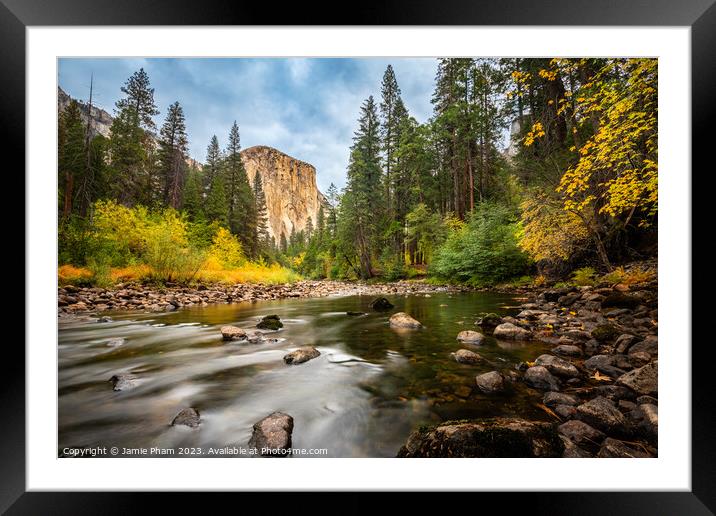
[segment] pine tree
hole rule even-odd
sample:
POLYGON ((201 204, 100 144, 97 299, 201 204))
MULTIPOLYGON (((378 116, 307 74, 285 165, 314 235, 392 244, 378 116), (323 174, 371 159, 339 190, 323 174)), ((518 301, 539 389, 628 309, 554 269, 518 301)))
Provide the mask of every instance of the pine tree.
POLYGON ((400 123, 401 117, 407 114, 405 107, 400 96, 401 92, 396 79, 392 66, 389 64, 383 76, 381 87, 381 95, 382 99, 380 104, 381 126, 380 133, 382 140, 382 149, 384 153, 386 201, 389 209, 391 205, 391 171, 394 167, 395 152, 399 139, 398 128, 400 123))
POLYGON ((213 135, 207 148, 206 162, 203 168, 204 176, 204 192, 208 193, 213 182, 215 176, 220 173, 221 159, 221 153, 217 136, 213 135))
POLYGON ((165 121, 160 132, 159 151, 160 170, 164 181, 164 203, 176 209, 180 209, 186 169, 186 156, 188 145, 183 110, 178 101, 169 107, 165 121))
POLYGON ((254 197, 245 168, 240 156, 241 148, 238 124, 234 121, 229 136, 229 141, 226 153, 225 164, 226 190, 228 205, 228 214, 230 229, 240 240, 244 249, 250 250, 255 248, 254 240, 257 222, 254 197))
POLYGON ((183 193, 183 201, 182 205, 184 210, 188 215, 191 221, 195 221, 203 217, 203 212, 202 180, 200 176, 200 171, 193 165, 188 171, 187 178, 183 193))
POLYGON ((138 122, 143 128, 151 131, 155 129, 156 127, 152 117, 160 113, 154 101, 154 89, 150 87, 149 77, 142 67, 136 72, 126 81, 125 85, 121 87, 121 91, 126 94, 126 97, 117 101, 116 106, 119 111, 130 109, 136 114, 138 122))
POLYGON ((255 201, 256 223, 256 234, 254 238, 255 245, 254 256, 258 256, 262 250, 269 246, 268 218, 265 194, 262 185, 261 177, 258 170, 254 176, 253 187, 253 192, 255 201))
POLYGON ((76 187, 85 168, 85 129, 78 103, 73 99, 59 116, 58 139, 58 164, 59 184, 61 188, 61 212, 64 219, 72 214, 76 192, 76 187))
POLYGON ((221 175, 216 175, 213 181, 205 203, 205 215, 209 221, 216 221, 224 226, 228 226, 228 203, 224 185, 224 181, 221 175))
POLYGON ((153 179, 149 162, 149 154, 145 139, 145 132, 140 126, 136 112, 131 109, 122 109, 114 119, 110 131, 109 153, 111 157, 109 168, 109 182, 111 186, 111 196, 122 204, 130 206, 138 203, 149 204, 151 200, 152 194, 157 186, 153 184, 153 179))
POLYGON ((341 201, 341 212, 342 218, 341 237, 344 256, 355 271, 364 279, 373 277, 373 257, 379 245, 379 223, 384 203, 380 157, 379 123, 376 106, 373 97, 371 96, 362 104, 358 130, 354 135, 347 175, 348 184, 341 201), (347 255, 357 251, 359 267, 354 264, 347 255))
POLYGON ((305 231, 305 236, 306 240, 310 242, 314 234, 314 227, 313 222, 311 217, 309 216, 307 220, 305 231))
POLYGON ((321 205, 318 212, 317 216, 316 231, 317 236, 319 240, 319 243, 323 241, 325 237, 326 228, 326 224, 324 207, 325 206, 321 205))

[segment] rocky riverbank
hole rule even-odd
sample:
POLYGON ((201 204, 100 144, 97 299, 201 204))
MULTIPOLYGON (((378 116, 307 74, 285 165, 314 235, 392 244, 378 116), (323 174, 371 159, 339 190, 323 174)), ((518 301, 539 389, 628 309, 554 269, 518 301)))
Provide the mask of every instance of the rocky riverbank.
MULTIPOLYGON (((658 334, 657 283, 653 282, 631 287, 620 285, 605 288, 585 287, 567 287, 534 293, 515 317, 486 316, 476 323, 483 332, 501 339, 536 340, 554 345, 551 351, 526 363, 514 364, 508 369, 478 375, 475 383, 484 393, 503 392, 513 382, 523 382, 530 388, 544 393, 542 406, 552 419, 551 424, 510 418, 446 422, 433 427, 422 428, 412 434, 398 453, 401 457, 488 456, 517 457, 527 456, 598 457, 655 457, 658 453, 658 334)), ((469 350, 459 350, 452 358, 463 363, 477 363, 480 356, 469 350), (467 362, 462 358, 471 353, 479 357, 467 362)))
POLYGON ((291 284, 268 285, 264 284, 223 284, 187 286, 169 285, 162 287, 148 286, 136 283, 126 284, 119 284, 109 289, 94 287, 79 287, 71 285, 58 287, 58 313, 60 317, 96 313, 113 310, 152 312, 172 311, 184 307, 293 298, 321 297, 332 295, 394 295, 425 294, 450 291, 454 292, 470 290, 465 287, 432 285, 417 281, 405 281, 382 284, 355 283, 323 280, 325 281, 301 281, 291 284))

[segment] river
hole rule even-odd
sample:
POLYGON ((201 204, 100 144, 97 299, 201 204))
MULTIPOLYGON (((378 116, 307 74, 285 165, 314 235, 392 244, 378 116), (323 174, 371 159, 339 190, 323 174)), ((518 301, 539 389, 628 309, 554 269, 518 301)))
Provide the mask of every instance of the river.
POLYGON ((475 387, 475 375, 493 370, 508 371, 521 361, 533 360, 548 348, 546 344, 489 340, 479 348, 456 342, 458 331, 475 328, 474 320, 488 311, 513 316, 519 301, 512 295, 480 292, 442 293, 388 297, 396 308, 388 313, 372 312, 368 306, 373 297, 353 296, 298 299, 192 307, 165 313, 109 313, 111 322, 68 321, 59 323, 58 376, 58 450, 68 447, 170 448, 219 449, 229 446, 246 446, 254 423, 276 410, 294 417, 293 448, 326 450, 321 453, 331 457, 393 457, 414 428, 447 420, 494 416, 512 416, 549 420, 549 416, 539 407, 542 395, 517 382, 503 395, 484 395, 475 387), (267 314, 278 314, 286 326, 272 336, 282 339, 275 343, 251 344, 221 341, 220 326, 229 324, 250 329, 267 314), (322 356, 300 365, 286 365, 281 358, 289 351, 303 345, 316 346, 322 356), (423 329, 395 331, 388 326, 389 315, 403 310, 423 323, 423 329), (203 421, 197 429, 169 425, 176 414, 185 407, 196 407, 203 421), (458 364, 449 354, 461 348, 473 349, 486 359, 481 365, 458 364), (108 379, 119 372, 136 374, 137 386, 125 391, 114 391, 108 379), (116 338, 125 339, 123 344, 112 348, 107 343, 116 338), (367 315, 349 316, 347 311, 365 311, 367 315))

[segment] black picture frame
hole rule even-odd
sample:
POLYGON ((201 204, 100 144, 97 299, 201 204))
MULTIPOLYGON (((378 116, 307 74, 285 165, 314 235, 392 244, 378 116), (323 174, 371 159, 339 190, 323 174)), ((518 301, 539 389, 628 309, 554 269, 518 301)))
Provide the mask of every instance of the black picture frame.
MULTIPOLYGON (((110 2, 103 0, 0 0, 0 114, 4 155, 20 158, 14 171, 19 193, 25 189, 17 170, 24 170, 25 128, 25 30, 27 26, 50 25, 416 25, 681 26, 691 27, 692 73, 692 163, 706 163, 716 135, 716 101, 716 0, 623 0, 557 0, 537 2, 533 0, 499 0, 385 1, 378 5, 361 4, 348 11, 296 2, 280 6, 260 2, 242 3, 176 0, 110 2)), ((692 347, 692 492, 549 493, 467 494, 478 507, 490 502, 505 503, 510 512, 522 509, 538 514, 712 514, 716 509, 716 446, 713 437, 716 419, 709 407, 714 392, 709 355, 711 341, 692 347)), ((119 492, 107 493, 25 492, 25 355, 17 342, 6 342, 0 405, 6 417, 0 429, 0 510, 9 514, 126 514, 149 506, 160 495, 119 492)), ((162 502, 163 511, 187 510, 191 507, 185 494, 169 493, 162 502)), ((339 510, 367 511, 375 503, 349 493, 339 510)), ((301 494, 271 495, 270 505, 287 503, 299 508, 303 503, 301 494)), ((695 323, 706 308, 693 304, 695 323)), ((687 348, 692 337, 685 334, 682 343, 665 343, 687 348)), ((699 266, 697 255, 692 255, 692 270, 699 266)), ((694 181, 689 171, 683 179, 694 181)), ((415 494, 414 499, 421 503, 422 495, 415 494)), ((25 269, 26 278, 32 271, 25 269)))

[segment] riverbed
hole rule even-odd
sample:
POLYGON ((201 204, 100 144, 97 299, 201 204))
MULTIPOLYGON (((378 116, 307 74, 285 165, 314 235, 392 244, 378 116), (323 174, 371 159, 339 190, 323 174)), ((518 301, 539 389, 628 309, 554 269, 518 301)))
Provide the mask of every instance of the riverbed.
POLYGON ((461 345, 455 338, 461 330, 476 329, 475 320, 484 314, 515 315, 522 298, 508 294, 483 292, 389 295, 395 308, 387 312, 375 312, 368 307, 374 296, 359 295, 193 306, 161 313, 102 312, 112 320, 59 320, 59 425, 58 448, 97 446, 156 450, 149 455, 161 456, 158 450, 171 449, 217 450, 248 445, 254 423, 278 410, 294 417, 293 448, 321 451, 323 457, 394 457, 413 429, 449 420, 504 416, 549 421, 551 416, 541 407, 542 394, 516 381, 504 394, 482 394, 475 384, 475 375, 495 370, 509 374, 519 362, 531 361, 551 347, 540 342, 487 340, 482 346, 461 345), (278 314, 285 327, 266 336, 277 340, 255 344, 222 341, 220 327, 226 324, 251 329, 265 315, 278 314), (286 365, 281 357, 299 346, 315 346, 322 355, 304 364, 286 365), (390 314, 404 310, 424 325, 420 330, 397 330, 388 325, 390 314), (198 428, 169 425, 178 412, 192 406, 202 415, 198 428), (478 352, 485 359, 477 365, 458 364, 450 354, 463 347, 478 352), (134 387, 128 390, 113 391, 110 376, 129 372, 137 378, 134 387))

